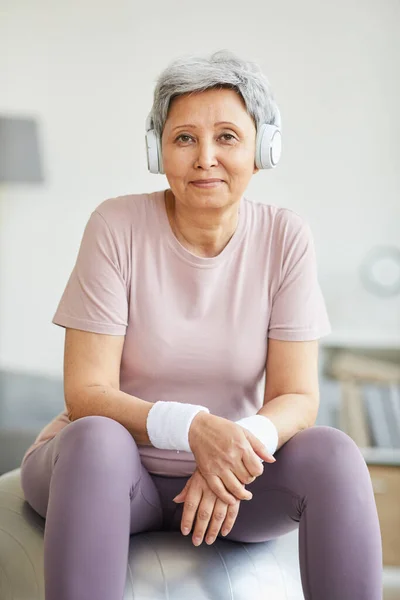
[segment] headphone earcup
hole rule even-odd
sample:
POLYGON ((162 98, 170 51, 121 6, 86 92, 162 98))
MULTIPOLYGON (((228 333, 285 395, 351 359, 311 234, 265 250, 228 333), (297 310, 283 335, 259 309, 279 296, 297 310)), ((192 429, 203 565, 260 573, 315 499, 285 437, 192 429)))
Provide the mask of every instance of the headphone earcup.
POLYGON ((157 145, 158 157, 159 173, 161 174, 165 174, 164 172, 162 154, 161 141, 157 136, 157 145))
POLYGON ((277 126, 263 123, 260 127, 257 133, 256 139, 255 162, 256 166, 260 169, 274 168, 278 164, 281 154, 282 145, 281 140, 281 134, 280 130, 277 126))
POLYGON ((158 150, 159 144, 157 138, 153 129, 149 129, 146 133, 145 137, 146 145, 147 163, 149 171, 154 174, 159 174, 159 154, 158 150))

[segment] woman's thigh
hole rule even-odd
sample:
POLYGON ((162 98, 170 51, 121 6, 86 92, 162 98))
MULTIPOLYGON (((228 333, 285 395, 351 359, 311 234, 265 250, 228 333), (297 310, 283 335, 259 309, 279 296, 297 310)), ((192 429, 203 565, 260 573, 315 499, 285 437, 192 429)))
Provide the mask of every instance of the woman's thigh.
MULTIPOLYGON (((51 440, 46 442, 27 457, 21 468, 21 481, 26 500, 45 519, 52 487, 56 489, 55 497, 65 501, 74 489, 86 491, 89 481, 98 486, 88 474, 95 473, 104 488, 125 491, 130 497, 130 533, 156 529, 179 530, 184 504, 171 501, 183 488, 189 477, 165 477, 149 474, 142 464, 136 443, 130 433, 116 421, 103 417, 94 416, 81 419, 68 425, 51 440), (64 460, 64 476, 53 477, 54 468, 62 452, 64 460), (78 481, 83 485, 71 486, 70 481, 78 481)), ((295 435, 275 453, 276 463, 264 463, 264 473, 253 482, 245 487, 253 493, 253 500, 241 502, 239 513, 231 531, 224 539, 253 542, 274 539, 296 528, 307 504, 319 520, 323 520, 329 503, 347 498, 348 510, 353 510, 354 485, 363 490, 362 500, 373 504, 373 494, 367 468, 360 452, 349 436, 336 429, 322 426, 304 430, 295 435)), ((103 498, 101 485, 96 493, 103 498)))
POLYGON ((101 504, 107 512, 107 503, 105 499, 111 492, 129 496, 130 510, 130 533, 160 528, 163 521, 163 511, 158 492, 147 470, 143 467, 135 440, 127 430, 115 420, 100 416, 89 416, 70 423, 53 438, 34 450, 21 465, 21 483, 26 500, 39 515, 46 519, 49 503, 52 499, 60 504, 70 501, 76 506, 84 506, 89 497, 96 502, 96 509, 101 504))
MULTIPOLYGON (((372 515, 374 511, 374 497, 367 467, 360 451, 352 439, 340 430, 325 426, 315 426, 297 433, 275 453, 276 463, 264 463, 264 472, 253 483, 245 486, 254 495, 250 501, 241 501, 239 512, 231 532, 221 539, 245 542, 261 542, 277 538, 299 527, 299 522, 307 507, 312 514, 313 536, 319 535, 319 525, 325 527, 325 535, 331 535, 329 522, 335 527, 335 519, 331 518, 336 506, 342 506, 342 512, 347 512, 347 521, 351 521, 360 508, 359 496, 372 515)), ((162 482, 163 489, 169 493, 171 499, 184 488, 187 478, 176 478, 162 482)), ((175 507, 170 509, 170 529, 179 530, 181 522, 184 504, 180 503, 175 507)))
POLYGON ((35 449, 21 464, 21 484, 24 494, 25 499, 30 505, 41 517, 45 518, 47 513, 50 484, 53 466, 54 447, 56 442, 56 436, 35 449))
MULTIPOLYGON (((264 463, 264 473, 253 482, 245 487, 253 493, 253 498, 249 501, 242 501, 237 519, 231 531, 224 539, 246 542, 259 542, 274 539, 297 528, 303 516, 307 515, 308 531, 309 540, 326 537, 332 539, 341 523, 355 523, 362 513, 371 521, 371 527, 376 528, 375 518, 376 512, 373 490, 366 463, 358 447, 348 435, 336 428, 325 426, 315 426, 299 432, 284 444, 275 454, 276 463, 264 463)), ((302 534, 302 542, 306 538, 302 534)))

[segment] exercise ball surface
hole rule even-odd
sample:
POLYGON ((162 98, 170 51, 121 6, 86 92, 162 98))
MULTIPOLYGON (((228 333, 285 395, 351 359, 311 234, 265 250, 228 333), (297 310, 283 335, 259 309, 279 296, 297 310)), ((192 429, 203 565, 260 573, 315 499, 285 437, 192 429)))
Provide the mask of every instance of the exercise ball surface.
MULTIPOLYGON (((198 547, 194 547, 190 535, 185 537, 178 531, 147 532, 131 535, 124 595, 122 600, 304 600, 301 583, 298 558, 298 528, 274 540, 258 543, 241 543, 218 538, 210 547, 204 542, 198 547)), ((20 468, 0 476, 0 600, 44 600, 43 555, 43 544, 45 520, 36 513, 25 500, 20 483, 20 468)))

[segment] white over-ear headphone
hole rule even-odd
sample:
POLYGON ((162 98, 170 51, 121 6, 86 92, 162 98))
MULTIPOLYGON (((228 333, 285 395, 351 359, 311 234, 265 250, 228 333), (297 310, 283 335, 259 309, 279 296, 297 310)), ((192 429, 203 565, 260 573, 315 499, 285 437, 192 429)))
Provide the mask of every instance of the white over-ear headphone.
MULTIPOLYGON (((266 169, 273 168, 278 164, 281 154, 281 149, 282 145, 281 138, 281 116, 278 108, 276 106, 275 119, 275 125, 264 123, 259 127, 256 135, 255 164, 259 169, 266 169)), ((145 137, 146 143, 147 162, 149 171, 155 174, 164 174, 161 147, 161 141, 154 131, 152 121, 151 111, 146 120, 146 133, 145 137)))

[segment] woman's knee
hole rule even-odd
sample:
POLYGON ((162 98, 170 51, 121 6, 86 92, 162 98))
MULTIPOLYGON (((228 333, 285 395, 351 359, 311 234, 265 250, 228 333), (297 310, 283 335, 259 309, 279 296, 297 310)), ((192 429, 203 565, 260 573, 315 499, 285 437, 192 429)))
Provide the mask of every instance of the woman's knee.
POLYGON ((296 434, 288 443, 293 442, 288 446, 288 450, 290 449, 291 460, 295 461, 297 467, 302 467, 305 469, 311 469, 315 475, 317 471, 325 475, 331 471, 335 473, 339 471, 342 473, 349 472, 356 468, 366 468, 365 461, 359 448, 352 438, 344 432, 331 426, 313 426, 313 427, 303 430, 296 434))
POLYGON ((333 453, 339 453, 343 451, 348 452, 351 447, 358 449, 358 447, 350 436, 341 430, 330 426, 318 425, 320 426, 314 426, 301 431, 297 435, 301 440, 303 445, 312 449, 317 449, 324 452, 333 453))
POLYGON ((59 433, 55 446, 53 459, 55 464, 62 455, 72 459, 75 465, 84 463, 89 464, 94 463, 103 467, 112 469, 122 467, 126 464, 131 468, 133 463, 140 463, 140 458, 135 440, 128 430, 118 422, 110 418, 97 415, 93 415, 80 418, 70 423, 59 433))

